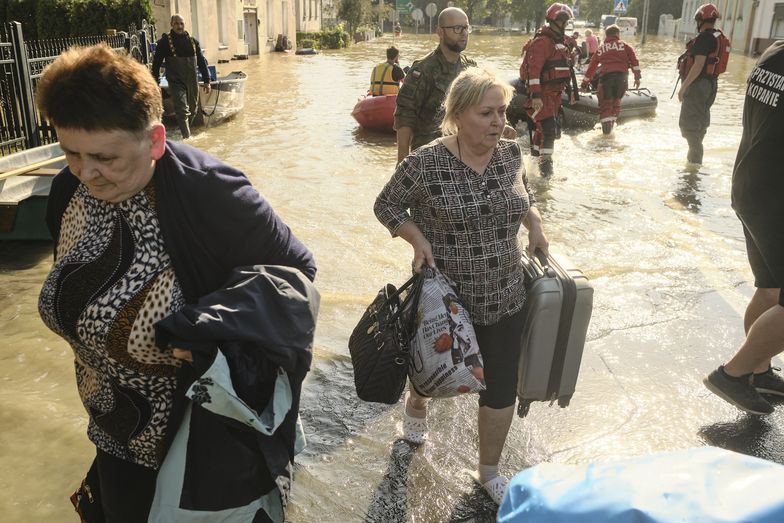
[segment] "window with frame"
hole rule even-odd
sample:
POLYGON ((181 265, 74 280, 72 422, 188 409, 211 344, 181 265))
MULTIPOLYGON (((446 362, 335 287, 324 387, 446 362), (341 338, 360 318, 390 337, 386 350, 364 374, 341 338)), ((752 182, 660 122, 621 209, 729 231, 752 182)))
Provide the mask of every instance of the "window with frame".
POLYGON ((776 3, 774 6, 774 11, 770 35, 770 37, 776 39, 780 38, 784 38, 784 3, 776 3))
POLYGON ((216 4, 217 14, 217 19, 218 37, 220 45, 224 47, 227 46, 228 38, 227 40, 224 19, 224 0, 217 0, 216 4))

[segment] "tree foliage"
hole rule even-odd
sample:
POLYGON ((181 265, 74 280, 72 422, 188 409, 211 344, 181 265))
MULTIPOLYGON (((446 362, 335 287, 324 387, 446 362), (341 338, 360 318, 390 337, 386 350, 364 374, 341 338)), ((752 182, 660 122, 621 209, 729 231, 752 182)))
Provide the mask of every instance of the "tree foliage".
POLYGON ((70 25, 68 22, 69 12, 72 7, 72 1, 68 0, 38 0, 38 5, 36 11, 36 25, 38 33, 42 39, 62 38, 71 36, 70 29, 70 25))
POLYGON ((338 24, 334 27, 317 32, 297 32, 296 38, 301 47, 309 47, 309 45, 305 45, 306 40, 312 42, 311 46, 317 49, 338 49, 348 47, 351 39, 349 34, 343 28, 343 24, 338 24))
POLYGON ((486 15, 491 17, 496 20, 500 20, 508 14, 512 14, 513 4, 512 0, 487 0, 485 6, 486 15))
POLYGON ((28 0, 7 0, 6 5, 6 9, 4 13, 4 21, 16 21, 22 24, 23 33, 26 39, 35 39, 39 38, 36 23, 36 2, 28 0))
POLYGON ((598 24, 603 14, 610 14, 613 12, 614 4, 613 0, 580 0, 579 6, 580 18, 589 21, 594 22, 598 24))
POLYGON ((485 8, 486 0, 461 0, 455 3, 456 6, 462 8, 465 12, 470 22, 478 23, 483 18, 485 8))
POLYGON ((546 9, 556 1, 554 0, 518 0, 513 5, 513 9, 512 14, 515 19, 528 22, 526 30, 534 29, 543 25, 546 9))
POLYGON ((352 34, 362 25, 372 21, 372 5, 370 0, 340 0, 338 11, 338 18, 345 21, 348 27, 348 32, 352 34))
POLYGON ((95 35, 105 34, 106 29, 128 30, 131 23, 140 28, 142 19, 154 24, 150 0, 1 0, 0 5, 0 18, 4 21, 18 21, 22 23, 25 38, 30 40, 95 35))

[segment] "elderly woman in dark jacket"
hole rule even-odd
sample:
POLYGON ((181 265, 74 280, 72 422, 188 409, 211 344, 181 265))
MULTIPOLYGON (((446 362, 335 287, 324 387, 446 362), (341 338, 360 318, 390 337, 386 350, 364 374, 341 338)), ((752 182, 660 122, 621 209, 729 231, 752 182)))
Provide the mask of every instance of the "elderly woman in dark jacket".
MULTIPOLYGON (((486 390, 480 393, 478 418, 479 438, 479 461, 476 479, 499 505, 509 481, 498 473, 498 463, 512 419, 516 397, 517 365, 520 349, 525 299, 524 276, 518 234, 521 223, 528 229, 529 251, 539 247, 546 251, 548 244, 525 172, 520 148, 516 142, 502 139, 506 109, 512 94, 509 84, 484 69, 471 68, 456 78, 447 93, 441 138, 421 147, 403 160, 376 200, 375 214, 394 236, 400 236, 411 244, 414 250, 413 269, 418 272, 424 265, 435 266, 456 283, 457 291, 471 315, 484 363, 486 390)), ((412 386, 406 398, 403 426, 404 438, 415 444, 423 443, 427 433, 426 412, 427 398, 420 397, 412 386)))
MULTIPOLYGON (((43 321, 74 348, 77 386, 89 418, 88 435, 98 454, 76 501, 84 512, 101 513, 96 520, 127 522, 154 521, 165 517, 151 513, 158 472, 191 404, 184 394, 217 355, 217 345, 176 339, 156 345, 156 324, 220 289, 237 267, 266 264, 289 267, 305 275, 308 286, 316 273, 313 257, 241 172, 196 149, 166 141, 159 87, 145 67, 103 45, 67 51, 46 69, 38 85, 38 107, 55 127, 68 164, 52 183, 47 219, 55 242, 54 265, 44 283, 38 304, 43 321)), ((288 471, 270 470, 259 448, 251 469, 223 471, 232 476, 251 474, 241 492, 233 490, 238 483, 217 481, 209 497, 175 495, 185 513, 209 511, 235 515, 231 521, 269 521, 270 515, 261 499, 287 485, 288 471)), ((231 457, 233 434, 254 446, 257 438, 204 413, 190 423, 191 435, 207 427, 215 438, 209 443, 218 455, 231 457)), ((300 368, 289 372, 296 411, 300 383, 310 359, 308 341, 303 342, 300 368)), ((295 412, 290 412, 283 424, 291 453, 283 461, 293 459, 295 412)), ((219 469, 204 465, 188 469, 199 474, 219 474, 219 469)))

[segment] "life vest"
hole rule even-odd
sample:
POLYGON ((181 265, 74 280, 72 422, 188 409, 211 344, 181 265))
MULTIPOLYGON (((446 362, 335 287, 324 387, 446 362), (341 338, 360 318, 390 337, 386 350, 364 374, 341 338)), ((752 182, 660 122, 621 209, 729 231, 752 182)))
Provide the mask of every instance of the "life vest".
POLYGON ((527 87, 531 85, 541 85, 561 83, 565 84, 570 81, 572 74, 572 58, 571 51, 564 41, 556 36, 553 31, 546 27, 539 30, 532 39, 528 40, 523 48, 523 59, 521 69, 521 78, 527 87), (540 77, 532 78, 530 71, 530 54, 529 50, 533 42, 539 37, 546 37, 550 42, 549 51, 542 67, 540 77))
POLYGON ((393 80, 393 65, 388 62, 382 62, 374 67, 371 77, 370 90, 370 94, 373 96, 397 94, 399 91, 399 82, 393 80))
MULTIPOLYGON (((707 55, 706 61, 705 72, 708 76, 718 76, 726 71, 727 66, 731 49, 729 40, 720 29, 713 29, 712 33, 717 42, 715 50, 707 55)), ((686 51, 678 58, 677 67, 681 79, 685 79, 694 63, 694 57, 691 53, 691 49, 696 41, 697 37, 695 37, 686 44, 686 51)))

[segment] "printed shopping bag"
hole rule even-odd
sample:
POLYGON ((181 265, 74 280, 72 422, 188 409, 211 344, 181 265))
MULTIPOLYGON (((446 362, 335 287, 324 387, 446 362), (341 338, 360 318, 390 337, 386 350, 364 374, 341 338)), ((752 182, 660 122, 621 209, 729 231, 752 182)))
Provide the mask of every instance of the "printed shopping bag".
POLYGON ((425 268, 416 318, 416 331, 411 343, 411 364, 409 370, 409 378, 416 391, 422 395, 432 397, 448 397, 463 393, 478 392, 485 389, 483 364, 473 326, 468 313, 454 290, 454 283, 436 269, 425 268))

